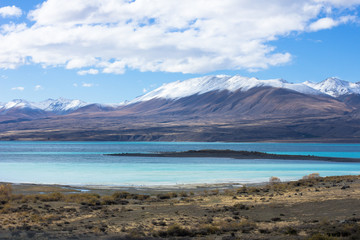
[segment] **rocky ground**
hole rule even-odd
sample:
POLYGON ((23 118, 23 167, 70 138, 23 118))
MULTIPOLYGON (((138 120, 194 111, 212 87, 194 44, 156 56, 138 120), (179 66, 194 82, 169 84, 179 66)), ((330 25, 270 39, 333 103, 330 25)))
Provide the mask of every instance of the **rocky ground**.
POLYGON ((315 173, 295 182, 280 183, 276 177, 267 185, 223 189, 209 188, 196 191, 187 189, 174 191, 128 192, 111 190, 73 193, 73 189, 55 186, 0 185, 0 239, 165 239, 247 239, 360 239, 360 176, 319 177, 315 173))

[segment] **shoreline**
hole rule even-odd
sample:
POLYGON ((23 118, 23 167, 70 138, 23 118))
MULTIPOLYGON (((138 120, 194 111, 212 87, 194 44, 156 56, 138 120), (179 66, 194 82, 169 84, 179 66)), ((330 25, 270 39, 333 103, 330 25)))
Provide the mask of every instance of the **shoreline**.
POLYGON ((253 159, 251 160, 260 159, 283 160, 302 160, 317 161, 340 162, 360 162, 360 158, 349 158, 329 157, 325 157, 309 155, 295 155, 275 154, 262 152, 252 151, 245 151, 223 150, 206 149, 202 150, 192 150, 180 152, 169 152, 147 153, 125 153, 103 154, 107 156, 126 157, 182 157, 186 158, 190 157, 207 158, 222 158, 245 159, 253 159))
MULTIPOLYGON (((205 183, 190 183, 180 184, 158 185, 86 185, 64 184, 30 183, 20 183, 0 181, 0 185, 11 185, 15 194, 22 194, 26 195, 39 194, 46 194, 55 192, 59 192, 67 194, 78 193, 92 193, 102 195, 107 195, 121 191, 128 192, 134 194, 149 194, 149 195, 167 192, 190 192, 219 191, 234 190, 243 187, 262 187, 271 184, 270 181, 250 182, 227 182, 205 183)), ((297 179, 288 180, 280 179, 283 184, 300 181, 303 179, 301 178, 297 179)), ((336 176, 320 176, 323 177, 342 177, 349 176, 353 177, 359 175, 338 175, 336 176)))
POLYGON ((69 193, 94 193, 102 195, 107 195, 113 193, 113 192, 124 191, 131 193, 142 194, 153 194, 167 192, 199 192, 217 190, 227 190, 236 189, 245 186, 263 186, 269 184, 269 182, 251 182, 245 183, 235 182, 213 183, 195 183, 185 184, 163 185, 134 186, 123 186, 119 185, 115 186, 109 185, 89 185, 55 184, 24 183, 19 183, 7 182, 1 181, 0 185, 5 184, 10 184, 13 188, 14 193, 19 194, 39 194, 56 192, 69 193))

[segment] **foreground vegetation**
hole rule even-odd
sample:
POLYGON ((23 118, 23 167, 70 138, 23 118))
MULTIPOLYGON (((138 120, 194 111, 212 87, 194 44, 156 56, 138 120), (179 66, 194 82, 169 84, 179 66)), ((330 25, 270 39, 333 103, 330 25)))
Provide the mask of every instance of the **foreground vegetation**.
POLYGON ((200 192, 181 191, 152 194, 144 194, 124 192, 115 192, 110 195, 101 195, 97 193, 69 193, 55 192, 44 194, 20 194, 13 191, 12 185, 6 184, 0 185, 0 239, 46 239, 50 238, 107 239, 159 239, 163 238, 228 239, 308 239, 312 240, 331 239, 360 239, 360 176, 321 177, 317 174, 311 174, 298 181, 282 183, 278 177, 270 177, 269 184, 262 186, 244 186, 240 188, 226 189, 210 189, 200 192))

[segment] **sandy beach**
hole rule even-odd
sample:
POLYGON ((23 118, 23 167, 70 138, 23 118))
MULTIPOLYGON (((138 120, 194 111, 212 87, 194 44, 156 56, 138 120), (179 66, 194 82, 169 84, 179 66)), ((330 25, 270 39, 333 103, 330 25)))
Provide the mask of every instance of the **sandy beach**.
POLYGON ((174 188, 159 187, 147 188, 114 188, 76 187, 56 185, 14 184, 2 184, 0 190, 0 239, 170 239, 327 239, 360 239, 360 176, 319 177, 314 173, 302 180, 280 183, 275 177, 271 183, 254 186, 221 184, 209 185, 191 185, 174 188))

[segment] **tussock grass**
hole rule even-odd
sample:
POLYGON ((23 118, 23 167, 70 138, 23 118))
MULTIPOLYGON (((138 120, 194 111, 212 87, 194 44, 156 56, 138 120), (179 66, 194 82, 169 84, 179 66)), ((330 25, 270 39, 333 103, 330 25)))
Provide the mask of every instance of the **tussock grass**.
MULTIPOLYGON (((36 202, 38 201, 43 202, 51 202, 62 201, 72 203, 77 203, 83 205, 95 206, 96 205, 104 205, 121 204, 123 205, 129 203, 124 199, 130 199, 143 201, 149 199, 151 195, 133 194, 126 192, 116 192, 109 196, 100 196, 99 194, 91 193, 80 193, 66 194, 58 192, 49 193, 41 194, 25 195, 17 194, 13 194, 11 184, 4 184, 0 186, 0 209, 4 209, 4 205, 13 201, 17 201, 21 203, 36 202)), ((173 193, 168 196, 174 197, 173 193)))

